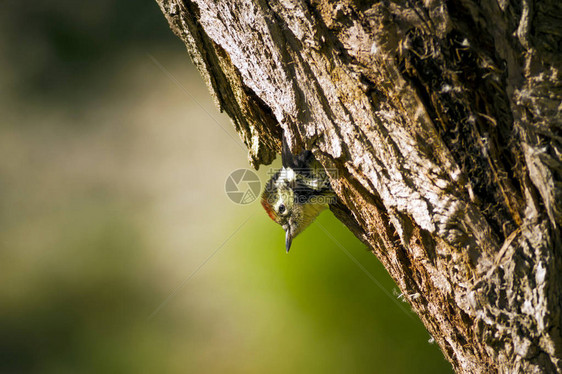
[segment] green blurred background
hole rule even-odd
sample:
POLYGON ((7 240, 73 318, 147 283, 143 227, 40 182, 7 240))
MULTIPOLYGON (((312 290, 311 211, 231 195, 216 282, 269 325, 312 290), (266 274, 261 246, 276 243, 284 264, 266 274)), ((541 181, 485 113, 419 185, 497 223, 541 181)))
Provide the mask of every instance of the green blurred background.
MULTIPOLYGON (((225 180, 233 170, 248 167, 246 155, 226 115, 219 114, 179 39, 174 36, 155 3, 149 0, 47 1, 28 2, 4 0, 0 5, 0 373, 450 373, 451 369, 416 316, 398 299, 396 287, 377 260, 329 211, 322 214, 318 221, 384 286, 382 291, 316 223, 294 241, 290 255, 284 254, 284 232, 267 217, 258 202, 243 206, 232 203, 224 192, 225 180), (151 55, 177 79, 183 89, 159 69, 151 55)), ((264 181, 268 167, 258 173, 264 181)))

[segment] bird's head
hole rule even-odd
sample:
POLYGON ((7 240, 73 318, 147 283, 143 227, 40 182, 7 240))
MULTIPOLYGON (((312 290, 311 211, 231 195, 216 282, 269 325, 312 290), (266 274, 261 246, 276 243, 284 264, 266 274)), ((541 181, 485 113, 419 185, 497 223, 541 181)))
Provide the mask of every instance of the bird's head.
POLYGON ((274 188, 266 188, 263 193, 261 203, 271 219, 282 226, 286 233, 285 239, 286 251, 288 252, 291 246, 293 239, 311 224, 321 211, 327 207, 326 202, 307 199, 306 200, 295 194, 294 189, 289 186, 279 185, 274 188))

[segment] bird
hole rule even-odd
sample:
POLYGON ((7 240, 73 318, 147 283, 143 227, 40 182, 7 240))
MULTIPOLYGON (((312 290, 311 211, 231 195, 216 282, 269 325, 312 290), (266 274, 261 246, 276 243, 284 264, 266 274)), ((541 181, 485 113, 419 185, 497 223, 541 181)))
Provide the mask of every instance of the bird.
POLYGON ((285 248, 287 253, 289 252, 293 239, 310 225, 322 211, 335 201, 335 195, 332 189, 327 175, 323 167, 314 157, 312 151, 306 150, 296 156, 292 154, 285 138, 283 136, 281 153, 282 163, 282 168, 273 174, 267 183, 261 196, 261 203, 270 218, 281 226, 285 231, 285 248))

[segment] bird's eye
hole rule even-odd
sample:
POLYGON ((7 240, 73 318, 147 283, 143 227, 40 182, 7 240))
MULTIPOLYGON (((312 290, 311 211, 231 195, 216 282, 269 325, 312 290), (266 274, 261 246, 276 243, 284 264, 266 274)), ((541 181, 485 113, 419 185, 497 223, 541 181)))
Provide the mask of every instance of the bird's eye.
POLYGON ((278 211, 281 215, 285 210, 286 209, 284 204, 281 204, 278 208, 278 211))

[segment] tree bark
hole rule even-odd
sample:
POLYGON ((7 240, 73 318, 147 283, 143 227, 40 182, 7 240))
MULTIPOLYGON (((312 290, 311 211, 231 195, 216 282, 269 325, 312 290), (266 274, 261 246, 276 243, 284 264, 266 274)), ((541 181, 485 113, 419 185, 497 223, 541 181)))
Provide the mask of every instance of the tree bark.
POLYGON ((331 209, 379 258, 458 373, 562 373, 561 302, 562 146, 562 6, 559 0, 452 0, 398 1, 256 0, 224 1, 198 0, 157 0, 175 33, 187 44, 188 52, 207 83, 219 108, 228 113, 249 151, 249 161, 254 167, 271 162, 280 150, 283 133, 294 152, 309 148, 330 174, 332 186, 340 202, 331 209))

